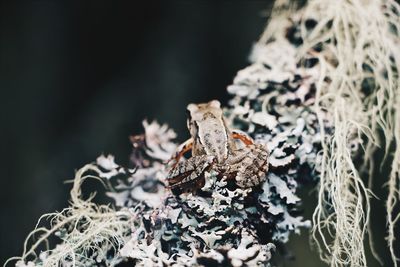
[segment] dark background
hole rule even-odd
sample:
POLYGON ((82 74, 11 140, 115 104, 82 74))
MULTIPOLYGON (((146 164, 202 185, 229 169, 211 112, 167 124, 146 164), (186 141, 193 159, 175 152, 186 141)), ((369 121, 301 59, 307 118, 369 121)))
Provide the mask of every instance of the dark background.
MULTIPOLYGON (((218 99, 225 103, 228 97, 225 90, 237 72, 248 64, 247 58, 252 46, 264 29, 271 6, 272 1, 193 1, 143 2, 139 5, 133 1, 36 1, 22 2, 9 0, 0 3, 0 75, 1 171, 0 264, 8 257, 21 254, 24 239, 33 228, 40 215, 61 209, 67 205, 70 187, 62 182, 72 178, 76 169, 93 160, 102 153, 114 154, 118 163, 127 164, 131 148, 127 136, 142 132, 141 121, 145 118, 166 122, 178 132, 180 141, 188 136, 185 127, 185 108, 188 103, 218 99)), ((322 266, 316 252, 311 252, 306 232, 301 236, 292 236, 289 246, 298 260, 286 262, 285 266, 322 266)), ((305 200, 305 216, 309 219, 313 210, 314 197, 303 193, 305 200)), ((382 211, 378 224, 385 223, 382 211)))

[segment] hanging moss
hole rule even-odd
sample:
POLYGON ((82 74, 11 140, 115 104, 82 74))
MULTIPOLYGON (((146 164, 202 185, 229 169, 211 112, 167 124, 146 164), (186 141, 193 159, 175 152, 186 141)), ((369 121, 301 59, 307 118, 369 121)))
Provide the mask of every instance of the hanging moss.
POLYGON ((166 125, 144 122, 144 134, 130 137, 134 148, 131 157, 133 170, 116 164, 112 156, 100 156, 96 162, 85 166, 77 172, 71 192, 70 206, 59 213, 47 214, 41 217, 36 228, 28 237, 21 257, 12 258, 9 262, 16 261, 16 266, 86 266, 101 265, 114 266, 129 259, 137 266, 202 266, 213 265, 252 266, 257 265, 270 266, 277 246, 282 247, 288 242, 291 233, 299 233, 301 228, 313 228, 313 236, 320 250, 321 258, 332 266, 367 266, 364 244, 368 230, 372 192, 360 177, 360 172, 367 170, 372 180, 373 166, 372 155, 379 145, 385 148, 391 171, 387 181, 388 196, 386 200, 388 229, 387 239, 394 266, 398 263, 394 245, 396 223, 400 215, 395 213, 400 199, 400 86, 398 70, 400 66, 399 39, 399 21, 400 7, 395 1, 385 0, 312 0, 303 6, 295 8, 286 0, 277 0, 268 27, 253 48, 249 66, 238 72, 228 92, 232 97, 224 111, 230 127, 243 130, 258 142, 266 144, 270 153, 267 181, 255 187, 239 188, 233 183, 220 178, 215 171, 206 172, 205 186, 192 193, 174 194, 167 188, 166 179, 168 168, 166 162, 176 149, 176 133, 166 125), (318 183, 318 203, 311 222, 302 218, 298 211, 302 201, 296 194, 299 187, 307 183, 318 183), (112 199, 110 205, 95 204, 92 196, 87 199, 82 198, 81 185, 88 178, 94 178, 104 183, 108 196, 112 199), (46 246, 48 239, 58 237, 56 246, 46 246), (50 228, 40 226, 46 218, 50 223, 50 228), (365 165, 356 164, 356 158, 362 158, 365 165))

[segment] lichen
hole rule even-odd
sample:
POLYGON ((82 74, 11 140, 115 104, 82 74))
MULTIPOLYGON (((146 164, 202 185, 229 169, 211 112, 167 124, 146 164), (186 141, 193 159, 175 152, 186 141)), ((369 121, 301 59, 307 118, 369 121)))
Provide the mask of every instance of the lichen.
POLYGON ((260 143, 266 144, 270 153, 269 168, 266 181, 256 187, 240 188, 232 181, 222 179, 215 171, 205 172, 205 186, 191 193, 173 194, 167 184, 168 160, 177 148, 176 133, 166 125, 144 121, 144 133, 132 136, 131 169, 117 164, 111 155, 99 157, 96 162, 87 165, 77 172, 71 194, 71 206, 59 213, 44 215, 38 224, 48 217, 51 227, 37 227, 28 238, 22 256, 14 258, 17 266, 89 266, 97 263, 112 266, 129 259, 137 266, 197 266, 224 265, 241 266, 272 266, 275 248, 284 246, 289 240, 291 233, 299 233, 301 228, 311 228, 311 222, 300 216, 298 210, 302 200, 296 195, 303 184, 319 182, 318 201, 313 218, 313 235, 320 248, 321 258, 333 266, 366 266, 366 258, 363 243, 370 214, 369 198, 373 196, 359 175, 363 168, 355 163, 355 158, 365 151, 363 158, 372 172, 372 153, 380 142, 379 134, 384 133, 386 153, 395 145, 388 186, 387 212, 389 249, 395 266, 397 260, 393 245, 395 226, 400 217, 393 212, 399 199, 400 139, 400 99, 398 70, 400 59, 395 50, 399 42, 399 5, 390 0, 374 0, 364 7, 359 0, 341 1, 311 0, 301 9, 290 14, 287 0, 278 0, 268 26, 258 42, 254 45, 249 66, 239 71, 227 91, 232 96, 224 111, 229 127, 244 131, 260 143), (82 198, 81 187, 84 180, 91 177, 104 183, 110 205, 95 204, 92 196, 86 199, 82 198), (42 247, 52 235, 59 237, 57 246, 42 247), (27 244, 36 234, 39 238, 31 245, 27 244))
MULTIPOLYGON (((315 91, 313 87, 318 73, 313 68, 297 68, 294 56, 294 46, 287 40, 279 44, 271 43, 271 47, 256 46, 252 57, 254 62, 248 67, 240 71, 228 91, 233 97, 225 112, 230 127, 243 130, 253 137, 257 143, 266 143, 270 153, 270 169, 267 174, 267 181, 256 187, 243 189, 236 186, 233 182, 219 179, 216 172, 206 173, 204 187, 192 193, 175 195, 166 187, 167 161, 178 145, 173 140, 177 135, 165 125, 143 122, 145 133, 131 137, 133 148, 131 161, 135 168, 131 170, 116 164, 112 156, 101 156, 93 163, 80 170, 75 181, 75 191, 81 186, 80 177, 90 171, 107 185, 107 195, 114 200, 112 207, 108 207, 110 213, 129 212, 128 219, 124 220, 124 230, 115 233, 124 238, 109 237, 109 245, 115 248, 115 261, 110 261, 106 252, 109 247, 103 245, 106 240, 94 241, 98 232, 86 232, 86 236, 93 238, 94 245, 80 242, 79 236, 67 236, 56 249, 47 249, 42 257, 30 259, 25 252, 18 263, 56 266, 55 260, 48 264, 48 258, 57 259, 62 263, 64 258, 59 256, 57 248, 71 242, 68 238, 73 238, 81 247, 73 247, 71 251, 79 265, 90 265, 95 255, 97 260, 112 265, 126 259, 132 259, 137 266, 201 266, 213 264, 230 264, 234 266, 253 265, 269 266, 276 246, 282 246, 289 240, 290 232, 299 233, 301 228, 310 228, 311 222, 300 217, 297 210, 301 199, 295 195, 300 184, 314 181, 320 146, 317 118, 311 107, 315 99, 315 91), (81 250, 87 244, 87 249, 82 255, 81 250), (279 64, 273 64, 276 59, 279 64), (77 260, 75 255, 81 255, 77 260)), ((67 232, 70 221, 67 216, 62 218, 62 225, 52 224, 50 231, 67 232)), ((97 209, 97 205, 89 199, 81 214, 90 213, 90 207, 97 209)), ((72 194, 74 201, 82 201, 72 194)), ((103 210, 99 210, 98 217, 102 217, 103 210)), ((39 240, 43 241, 49 236, 45 236, 39 240)))
MULTIPOLYGON (((318 202, 313 218, 313 234, 319 245, 322 259, 332 266, 367 266, 364 242, 367 233, 370 214, 371 182, 365 183, 360 174, 367 171, 370 181, 373 179, 374 166, 373 153, 380 145, 387 152, 382 162, 389 162, 391 170, 388 180, 387 214, 388 228, 387 239, 393 263, 396 267, 398 262, 394 247, 395 233, 394 228, 399 217, 395 212, 400 196, 398 190, 400 183, 400 149, 399 144, 400 84, 399 75, 400 61, 399 52, 400 6, 396 1, 386 0, 373 0, 369 1, 347 0, 330 1, 322 0, 310 0, 304 7, 291 14, 280 11, 279 22, 286 31, 275 31, 269 26, 260 41, 260 45, 282 38, 283 32, 296 47, 297 65, 312 66, 319 74, 315 84, 316 96, 314 110, 318 118, 319 129, 321 136, 321 154, 318 202), (365 166, 356 162, 357 154, 365 162, 365 166)), ((371 241, 370 246, 375 257, 379 260, 371 241)), ((278 4, 286 4, 290 1, 278 1, 278 4)))

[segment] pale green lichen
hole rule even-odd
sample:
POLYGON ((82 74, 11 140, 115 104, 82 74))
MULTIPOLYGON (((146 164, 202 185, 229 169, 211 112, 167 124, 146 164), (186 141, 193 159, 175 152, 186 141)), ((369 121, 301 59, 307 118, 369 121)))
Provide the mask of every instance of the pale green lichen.
POLYGON ((301 10, 291 13, 281 7, 289 6, 289 1, 277 1, 277 10, 260 41, 261 44, 281 39, 285 29, 292 25, 293 40, 297 41, 296 56, 299 62, 307 62, 310 58, 317 62, 318 80, 316 84, 317 96, 314 108, 320 126, 322 150, 319 201, 314 214, 314 236, 320 245, 322 258, 332 266, 367 266, 363 242, 367 231, 370 214, 369 198, 373 196, 358 173, 364 169, 355 163, 354 154, 363 153, 365 162, 369 165, 370 181, 372 181, 374 151, 380 144, 385 147, 387 159, 391 160, 391 172, 388 178, 387 218, 388 224, 388 232, 387 239, 393 263, 397 267, 398 260, 394 249, 395 227, 399 217, 394 211, 399 200, 400 138, 399 140, 400 86, 399 76, 400 62, 399 44, 400 40, 400 8, 397 2, 389 0, 339 0, 335 1, 319 0, 310 0, 301 10), (389 151, 393 151, 393 156, 389 155, 389 151), (383 140, 379 134, 384 134, 383 140), (359 150, 364 149, 364 153, 359 150))
POLYGON ((400 149, 400 90, 398 73, 400 56, 397 50, 399 42, 399 7, 393 0, 362 0, 312 0, 303 8, 290 15, 288 1, 278 0, 269 25, 254 48, 251 57, 251 65, 239 71, 228 91, 233 96, 225 111, 230 126, 245 131, 259 142, 266 143, 270 151, 270 168, 267 181, 258 187, 243 189, 217 177, 217 173, 207 173, 205 186, 195 194, 174 195, 165 187, 166 161, 176 148, 175 133, 165 125, 144 122, 145 135, 131 137, 134 147, 131 159, 136 168, 132 170, 119 166, 111 155, 99 157, 96 163, 87 165, 77 172, 71 194, 71 206, 60 212, 42 216, 36 229, 28 237, 22 257, 13 258, 18 266, 90 266, 96 264, 115 265, 130 258, 138 266, 202 266, 211 264, 252 265, 270 265, 275 246, 288 242, 290 234, 311 226, 309 221, 293 213, 301 200, 295 193, 302 183, 320 181, 319 200, 314 216, 314 236, 320 241, 321 257, 332 266, 366 266, 366 259, 363 244, 370 212, 369 201, 371 194, 360 177, 354 158, 364 148, 366 152, 364 158, 372 166, 372 154, 379 141, 379 132, 384 133, 387 154, 392 143, 396 147, 393 155, 388 186, 387 212, 388 216, 388 240, 393 262, 397 265, 394 247, 395 227, 400 215, 392 214, 400 197, 399 189, 400 149), (107 195, 113 199, 113 205, 99 205, 93 202, 93 196, 83 199, 81 192, 82 182, 88 178, 95 178, 105 183, 107 195), (43 247, 51 236, 59 236, 57 246, 43 247), (47 228, 38 225, 48 217, 51 226, 47 228), (33 236, 39 238, 30 245, 33 236))
POLYGON ((77 172, 74 181, 73 187, 71 193, 70 207, 66 208, 60 212, 42 215, 38 222, 36 229, 29 234, 24 245, 24 250, 21 257, 15 257, 8 260, 5 265, 11 261, 17 261, 16 266, 20 267, 27 266, 92 266, 98 263, 102 263, 108 266, 113 266, 120 262, 122 258, 118 256, 118 252, 124 244, 129 235, 132 222, 132 216, 128 209, 121 209, 117 211, 106 205, 99 205, 92 202, 93 195, 86 199, 82 198, 81 188, 82 184, 86 179, 91 178, 100 179, 98 175, 104 173, 94 164, 88 164, 77 172), (55 247, 49 247, 48 240, 57 236, 60 241, 55 247), (43 221, 48 221, 50 225, 49 229, 41 225, 43 221), (110 253, 115 256, 109 257, 110 253))

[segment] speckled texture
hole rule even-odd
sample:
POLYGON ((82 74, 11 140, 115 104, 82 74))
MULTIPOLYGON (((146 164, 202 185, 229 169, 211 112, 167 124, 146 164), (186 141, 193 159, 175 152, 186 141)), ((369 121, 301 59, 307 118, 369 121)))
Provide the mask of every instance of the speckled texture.
MULTIPOLYGON (((98 158, 95 165, 101 170, 97 173, 110 186, 107 195, 112 198, 116 210, 130 210, 132 224, 116 256, 119 260, 101 259, 108 264, 128 259, 134 260, 137 266, 208 266, 212 265, 237 266, 273 266, 272 258, 276 247, 283 247, 292 233, 300 233, 300 229, 310 227, 311 223, 299 215, 300 198, 295 194, 301 184, 315 181, 318 174, 320 142, 317 119, 313 109, 318 72, 314 68, 300 64, 295 58, 296 43, 292 42, 290 36, 284 36, 271 42, 255 45, 251 58, 252 64, 239 72, 228 90, 232 96, 229 106, 224 108, 227 124, 234 129, 240 129, 255 139, 257 145, 252 148, 267 147, 269 152, 265 178, 242 188, 232 180, 221 179, 217 170, 207 168, 207 163, 201 171, 205 178, 199 189, 189 193, 173 192, 169 189, 166 179, 168 171, 166 162, 176 150, 175 133, 164 124, 143 122, 145 134, 131 137, 133 148, 131 160, 136 169, 130 170, 116 164, 112 156, 98 158)), ((250 179, 245 170, 237 180, 239 184, 250 179)), ((88 259, 86 264, 93 262, 88 259)))
MULTIPOLYGON (((211 263, 228 264, 235 266, 269 265, 275 246, 281 246, 288 241, 291 232, 299 233, 300 229, 310 227, 310 222, 299 216, 297 211, 300 200, 295 194, 299 184, 315 181, 318 174, 318 153, 320 146, 317 119, 313 111, 315 85, 318 75, 316 69, 298 64, 295 59, 296 44, 285 38, 265 44, 258 44, 254 47, 252 56, 253 62, 250 66, 240 71, 227 91, 234 96, 225 111, 230 127, 241 129, 255 139, 257 143, 267 146, 270 153, 270 166, 266 181, 255 187, 239 188, 234 183, 219 179, 216 171, 206 172, 205 185, 198 191, 187 194, 171 194, 165 187, 165 167, 157 162, 147 169, 141 169, 128 180, 137 185, 145 184, 148 191, 146 195, 155 195, 151 199, 163 200, 156 206, 146 205, 139 194, 131 194, 124 204, 130 206, 145 205, 140 210, 142 220, 137 227, 133 228, 134 236, 126 245, 121 255, 137 259, 141 265, 164 263, 177 266, 206 265, 211 263), (149 246, 155 249, 151 255, 140 253, 148 250, 149 246), (143 244, 137 236, 147 240, 147 244, 143 244), (143 171, 152 173, 144 176, 143 171)), ((147 138, 154 140, 157 131, 150 133, 147 129, 146 134, 147 138)), ((143 152, 148 151, 144 145, 143 152)))

